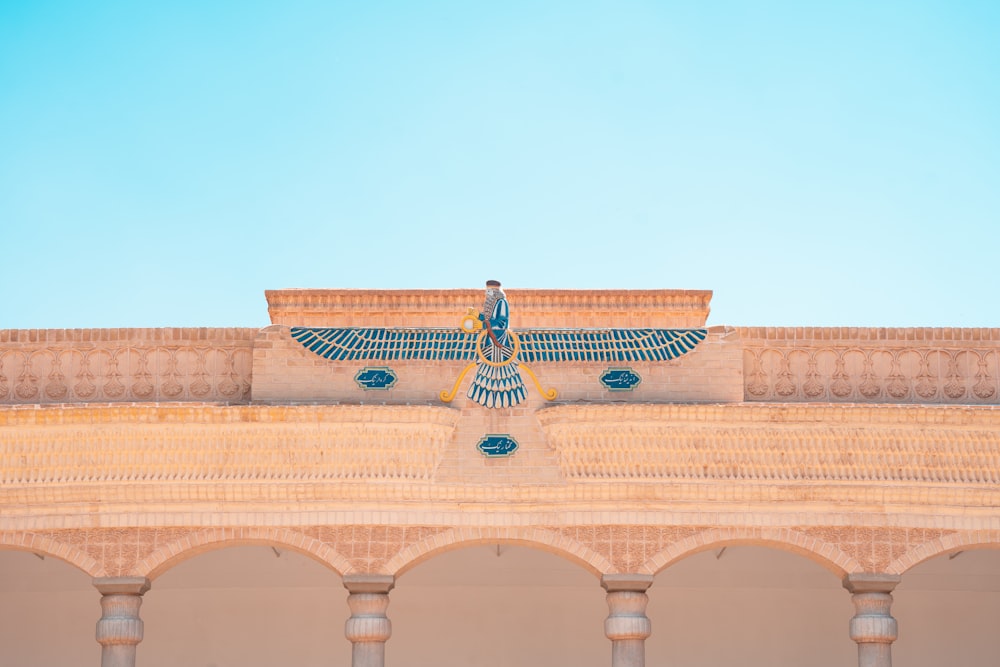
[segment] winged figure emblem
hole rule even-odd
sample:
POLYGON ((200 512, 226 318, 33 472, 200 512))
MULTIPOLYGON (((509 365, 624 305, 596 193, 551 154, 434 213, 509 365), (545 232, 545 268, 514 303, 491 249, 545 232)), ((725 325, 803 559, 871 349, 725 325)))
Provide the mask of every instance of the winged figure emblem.
POLYGON ((510 307, 499 281, 488 281, 483 310, 469 309, 459 328, 343 328, 291 327, 291 335, 308 350, 331 361, 383 360, 469 361, 450 391, 441 391, 440 398, 445 402, 452 401, 464 377, 472 368, 476 371, 466 395, 486 408, 512 407, 526 399, 526 388, 522 372, 530 378, 544 398, 554 401, 557 391, 543 388, 528 363, 583 362, 669 361, 692 351, 708 335, 705 329, 618 328, 600 329, 509 329, 510 307))

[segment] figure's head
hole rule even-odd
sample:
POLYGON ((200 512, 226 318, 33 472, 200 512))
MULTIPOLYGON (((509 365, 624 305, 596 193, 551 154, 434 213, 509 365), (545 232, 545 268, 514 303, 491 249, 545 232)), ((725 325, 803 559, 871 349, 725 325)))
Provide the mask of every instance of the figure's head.
POLYGON ((495 280, 488 280, 486 283, 486 291, 487 295, 494 294, 502 294, 503 292, 500 282, 495 280))

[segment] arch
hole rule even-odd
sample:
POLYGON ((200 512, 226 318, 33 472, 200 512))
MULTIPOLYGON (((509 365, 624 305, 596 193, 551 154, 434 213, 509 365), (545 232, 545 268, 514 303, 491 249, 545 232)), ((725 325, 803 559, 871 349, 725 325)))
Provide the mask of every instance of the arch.
POLYGON ((641 574, 656 574, 675 562, 688 556, 715 548, 740 544, 770 547, 798 554, 812 560, 840 578, 849 572, 855 572, 863 569, 858 561, 835 545, 788 528, 748 527, 732 527, 728 528, 713 528, 694 534, 671 545, 645 562, 639 570, 641 574))
POLYGON ((386 563, 386 573, 398 577, 410 569, 436 555, 468 546, 480 544, 504 543, 537 548, 541 550, 564 558, 581 566, 598 577, 605 573, 614 571, 614 567, 605 557, 580 543, 550 530, 528 527, 459 527, 443 532, 411 545, 402 550, 386 563))
POLYGON ((923 562, 946 553, 961 549, 984 549, 995 548, 1000 549, 1000 530, 985 530, 953 533, 939 537, 924 543, 908 551, 891 563, 886 570, 888 574, 902 574, 923 562))
POLYGON ((103 576, 104 572, 102 564, 85 552, 69 544, 52 539, 43 535, 34 534, 29 532, 18 532, 0 531, 0 548, 5 548, 43 554, 60 560, 80 570, 91 578, 103 576))
POLYGON ((347 559, 319 540, 295 531, 273 527, 220 527, 192 533, 161 547, 136 564, 136 574, 153 580, 172 567, 201 553, 232 546, 251 545, 282 546, 311 558, 330 568, 341 576, 350 572, 354 568, 347 559))

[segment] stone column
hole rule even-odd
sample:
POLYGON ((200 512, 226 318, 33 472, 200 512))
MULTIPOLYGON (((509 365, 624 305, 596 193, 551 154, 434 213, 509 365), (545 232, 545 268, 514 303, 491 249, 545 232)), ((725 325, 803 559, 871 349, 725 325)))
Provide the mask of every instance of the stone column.
POLYGON ((891 667, 891 644, 898 636, 896 620, 890 615, 890 609, 893 599, 890 593, 900 581, 900 576, 884 574, 850 574, 844 577, 843 585, 851 594, 857 612, 850 622, 850 636, 858 645, 858 667, 891 667))
POLYGON ((609 608, 609 615, 605 622, 605 634, 612 642, 612 667, 645 667, 645 640, 651 633, 651 623, 645 612, 648 601, 648 597, 645 592, 653 582, 653 575, 629 574, 609 574, 602 576, 601 585, 607 592, 607 601, 609 608))
POLYGON ((96 638, 102 647, 102 667, 135 667, 136 646, 143 639, 143 623, 139 616, 142 596, 150 587, 150 581, 143 577, 109 577, 93 579, 93 584, 102 595, 101 601, 102 615, 96 626, 96 638))
POLYGON ((352 643, 352 667, 384 667, 385 659, 385 642, 391 637, 391 623, 385 614, 389 601, 388 593, 394 587, 394 577, 387 575, 359 575, 345 575, 343 583, 350 593, 347 600, 352 614, 345 625, 345 635, 352 643))

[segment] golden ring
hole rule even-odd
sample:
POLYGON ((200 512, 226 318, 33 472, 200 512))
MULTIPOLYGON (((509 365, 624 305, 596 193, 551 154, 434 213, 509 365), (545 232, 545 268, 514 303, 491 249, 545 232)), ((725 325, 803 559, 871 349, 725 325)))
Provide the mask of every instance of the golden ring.
POLYGON ((482 344, 487 334, 485 327, 480 333, 476 342, 476 352, 480 361, 485 364, 492 367, 503 367, 515 362, 520 350, 520 341, 518 336, 512 331, 507 331, 512 341, 512 350, 511 355, 507 360, 500 362, 493 362, 487 359, 483 353, 482 348, 482 344))

